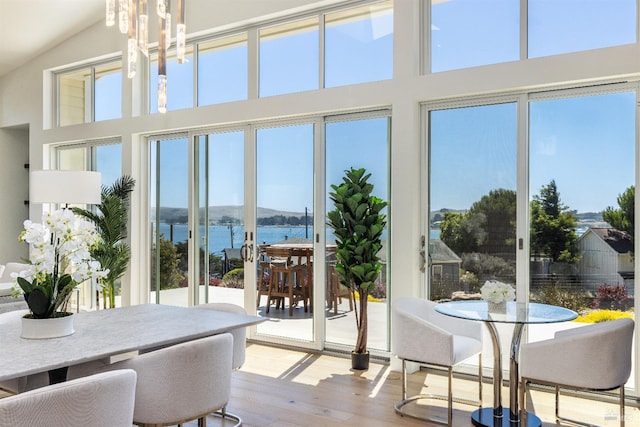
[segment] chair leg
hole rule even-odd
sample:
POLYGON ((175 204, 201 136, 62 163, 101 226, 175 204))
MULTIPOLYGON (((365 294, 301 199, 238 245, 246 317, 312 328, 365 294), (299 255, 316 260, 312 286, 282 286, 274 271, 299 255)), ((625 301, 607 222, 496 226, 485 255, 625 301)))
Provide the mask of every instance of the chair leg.
POLYGON ((478 362, 479 366, 478 373, 478 383, 479 389, 478 393, 479 397, 478 402, 478 407, 480 408, 482 407, 483 397, 483 372, 482 361, 482 357, 481 352, 478 356, 478 362))
POLYGON ((519 397, 520 416, 521 424, 524 426, 528 426, 527 421, 526 398, 526 393, 527 383, 526 379, 522 378, 518 393, 519 397))
POLYGON ((239 427, 243 424, 242 420, 239 416, 232 413, 227 412, 226 410, 226 406, 220 410, 211 414, 213 416, 221 418, 224 420, 228 419, 236 422, 237 423, 232 426, 235 427, 239 427))
POLYGON ((451 367, 449 367, 448 372, 448 412, 447 427, 451 427, 452 423, 453 413, 453 395, 452 388, 453 372, 451 367))
MULTIPOLYGON (((432 366, 432 370, 436 369, 440 371, 447 370, 448 388, 447 395, 418 394, 407 397, 407 381, 406 366, 407 360, 401 358, 402 362, 401 389, 402 391, 402 400, 394 405, 394 409, 399 415, 450 427, 452 426, 453 418, 453 402, 471 405, 476 405, 481 406, 482 390, 482 384, 479 385, 479 399, 477 402, 464 399, 457 399, 453 397, 453 367, 436 365, 421 364, 427 366, 432 366), (447 408, 448 416, 446 420, 440 418, 426 417, 422 417, 417 415, 413 415, 404 411, 404 406, 408 404, 423 399, 434 399, 447 401, 448 406, 447 408)), ((478 380, 482 380, 481 372, 478 380)))
POLYGON ((620 388, 620 427, 625 427, 625 398, 624 383, 620 388))

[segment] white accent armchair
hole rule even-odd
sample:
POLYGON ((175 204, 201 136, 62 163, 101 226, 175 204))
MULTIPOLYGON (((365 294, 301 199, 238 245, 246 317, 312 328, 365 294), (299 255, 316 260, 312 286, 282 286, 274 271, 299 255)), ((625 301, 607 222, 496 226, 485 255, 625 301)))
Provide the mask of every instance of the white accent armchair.
POLYGON ((133 423, 140 426, 166 426, 179 424, 198 419, 200 425, 206 425, 206 416, 225 407, 230 398, 232 365, 233 337, 227 333, 179 344, 146 353, 130 359, 112 364, 107 369, 134 369, 138 376, 135 397, 135 405, 133 423))
POLYGON ((599 391, 619 389, 620 395, 620 426, 624 426, 624 385, 630 376, 634 320, 624 318, 618 320, 600 323, 557 332, 554 338, 522 345, 520 352, 520 363, 521 383, 519 400, 522 413, 521 418, 526 426, 526 394, 529 383, 552 385, 555 389, 555 414, 558 421, 563 420, 584 425, 593 425, 579 421, 562 418, 559 413, 559 388, 599 391))
POLYGON ((128 427, 132 426, 136 380, 136 373, 131 370, 119 370, 94 375, 45 387, 0 399, 0 427, 64 426, 69 427, 128 427))
POLYGON ((481 361, 482 335, 481 323, 445 316, 435 311, 436 302, 417 298, 401 298, 392 302, 392 354, 402 360, 402 400, 395 405, 395 411, 401 415, 445 425, 451 426, 453 412, 452 405, 453 401, 481 406, 482 402, 482 365, 481 361), (448 396, 417 394, 407 398, 406 362, 415 362, 430 369, 445 370, 448 376, 448 396), (478 356, 478 370, 479 398, 477 402, 453 398, 452 387, 452 374, 454 366, 476 355, 478 356), (446 420, 438 418, 413 415, 404 410, 405 405, 422 399, 435 399, 446 400, 448 404, 448 416, 446 420))

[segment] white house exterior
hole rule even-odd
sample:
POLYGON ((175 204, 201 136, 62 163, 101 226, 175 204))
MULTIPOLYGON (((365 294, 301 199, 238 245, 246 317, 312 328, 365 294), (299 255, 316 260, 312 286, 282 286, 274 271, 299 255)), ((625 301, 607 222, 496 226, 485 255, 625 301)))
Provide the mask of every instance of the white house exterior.
POLYGON ((582 254, 582 258, 578 266, 580 281, 584 284, 633 285, 633 259, 632 255, 633 245, 625 233, 610 227, 594 227, 588 229, 577 241, 579 249, 582 254))

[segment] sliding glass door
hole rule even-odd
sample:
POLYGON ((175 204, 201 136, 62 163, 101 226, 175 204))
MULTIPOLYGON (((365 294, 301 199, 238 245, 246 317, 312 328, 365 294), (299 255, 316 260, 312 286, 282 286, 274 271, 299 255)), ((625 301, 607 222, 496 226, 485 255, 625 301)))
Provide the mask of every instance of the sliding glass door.
MULTIPOLYGON (((256 327, 253 339, 318 348, 328 345, 337 348, 354 346, 356 333, 353 295, 338 283, 335 267, 336 242, 332 232, 326 225, 326 212, 333 209, 328 196, 332 184, 339 184, 348 168, 364 168, 370 173, 375 195, 390 202, 389 188, 390 117, 387 111, 373 113, 265 124, 261 126, 244 125, 236 128, 195 132, 185 135, 158 138, 150 141, 151 302, 184 306, 212 302, 225 302, 244 306, 247 311, 268 319, 256 327)), ((384 245, 379 255, 383 268, 369 304, 369 348, 384 352, 388 350, 389 284, 390 261, 387 229, 383 232, 384 245)))
POLYGON ((197 270, 194 275, 197 279, 196 303, 223 302, 244 305, 244 263, 241 253, 245 233, 244 203, 244 139, 245 131, 236 131, 212 133, 197 136, 194 155, 197 181, 196 195, 198 208, 194 209, 193 218, 194 241, 196 248, 194 266, 197 270))
MULTIPOLYGON (((635 277, 635 219, 637 87, 629 84, 608 87, 521 95, 510 101, 461 106, 457 104, 435 106, 427 112, 428 131, 429 235, 426 240, 427 296, 434 300, 478 297, 479 289, 486 280, 497 280, 515 285, 518 300, 562 306, 579 312, 579 321, 589 323, 634 316, 635 277)), ((575 322, 528 327, 528 341, 552 338, 556 330, 577 327, 575 322)), ((627 386, 634 386, 633 374, 627 386)))
MULTIPOLYGON (((386 114, 374 116, 357 116, 345 117, 328 120, 325 126, 326 154, 326 212, 335 209, 328 195, 332 186, 341 184, 346 170, 363 168, 371 175, 368 181, 374 186, 372 194, 387 202, 390 200, 390 188, 389 161, 391 120, 386 114)), ((325 231, 326 249, 326 272, 325 276, 326 290, 325 328, 327 346, 353 346, 356 339, 356 325, 353 296, 339 282, 335 268, 336 261, 336 252, 335 237, 328 227, 325 231)), ((383 268, 370 295, 368 306, 368 347, 372 350, 388 350, 389 274, 389 250, 388 239, 389 233, 387 220, 387 227, 382 234, 383 246, 378 256, 382 263, 383 268)), ((385 208, 382 213, 389 215, 389 208, 385 208)))
POLYGON ((314 338, 313 288, 318 282, 313 275, 313 263, 315 259, 313 219, 314 211, 314 123, 295 123, 281 126, 259 128, 255 130, 256 164, 256 188, 255 201, 257 255, 258 281, 257 286, 260 291, 256 305, 258 314, 270 320, 258 325, 258 334, 271 336, 277 339, 292 339, 304 342, 312 342, 314 338))
POLYGON ((455 292, 476 293, 486 280, 494 278, 514 285, 516 274, 516 193, 517 105, 511 102, 435 110, 429 112, 429 233, 427 241, 427 271, 429 279, 428 297, 433 300, 450 299, 455 292))

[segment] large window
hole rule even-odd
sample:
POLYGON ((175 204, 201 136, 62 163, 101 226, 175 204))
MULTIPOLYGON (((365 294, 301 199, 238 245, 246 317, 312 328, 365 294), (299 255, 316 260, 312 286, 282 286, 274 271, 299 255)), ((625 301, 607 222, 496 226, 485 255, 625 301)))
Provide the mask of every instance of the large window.
POLYGON ((319 26, 317 16, 299 21, 290 22, 272 27, 264 28, 259 31, 259 96, 262 97, 318 89, 319 85, 319 26))
POLYGON ((528 54, 530 58, 633 43, 636 41, 636 21, 637 17, 636 0, 601 0, 579 1, 528 0, 528 27, 529 33, 528 54))
POLYGON ((437 72, 517 60, 519 59, 519 0, 466 0, 444 1, 431 0, 430 19, 431 72, 437 72))
POLYGON ((430 72, 438 72, 519 60, 527 57, 533 58, 627 44, 636 42, 637 9, 636 0, 530 0, 526 2, 515 0, 454 0, 450 1, 427 0, 430 4, 427 20, 430 25, 428 44, 430 48, 430 72), (521 4, 527 4, 527 31, 523 31, 521 24, 521 4), (521 52, 520 46, 527 44, 528 52, 521 52))
POLYGON ((248 64, 247 33, 198 43, 198 105, 208 105, 247 99, 248 93, 248 64))
POLYGON ((393 6, 391 0, 332 13, 325 15, 325 66, 324 87, 330 87, 388 79, 392 78, 393 66, 393 6))
POLYGON ((122 101, 121 89, 122 83, 122 64, 121 60, 116 60, 67 71, 63 71, 55 74, 57 86, 57 126, 64 126, 119 118, 123 115, 121 107, 122 101))

